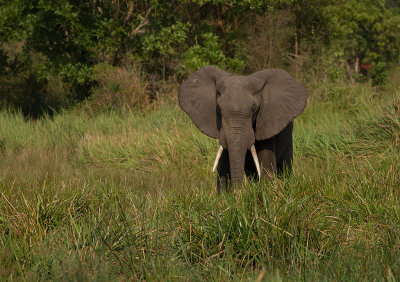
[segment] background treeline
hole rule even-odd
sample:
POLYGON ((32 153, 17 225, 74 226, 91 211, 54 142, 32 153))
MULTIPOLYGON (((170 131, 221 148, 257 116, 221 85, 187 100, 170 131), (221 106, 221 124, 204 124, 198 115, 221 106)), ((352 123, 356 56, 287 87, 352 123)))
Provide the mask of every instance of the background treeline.
POLYGON ((42 0, 0 0, 0 106, 20 108, 26 116, 35 117, 75 105, 89 98, 84 106, 95 112, 102 109, 146 106, 168 87, 181 81, 191 72, 204 65, 213 64, 236 73, 249 73, 264 68, 284 68, 308 85, 317 87, 321 81, 333 83, 345 79, 352 83, 369 81, 374 85, 380 85, 385 81, 390 67, 398 62, 400 47, 400 4, 395 0, 204 0, 91 0, 87 1, 67 0, 48 1, 42 0))

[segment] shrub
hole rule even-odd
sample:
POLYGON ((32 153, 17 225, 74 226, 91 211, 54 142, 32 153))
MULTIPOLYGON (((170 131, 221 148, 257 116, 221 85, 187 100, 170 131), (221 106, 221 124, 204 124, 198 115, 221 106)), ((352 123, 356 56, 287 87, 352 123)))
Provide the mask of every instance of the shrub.
POLYGON ((189 48, 189 49, 184 55, 184 66, 185 68, 193 71, 198 69, 203 66, 208 65, 214 65, 219 66, 222 68, 227 68, 231 70, 239 72, 243 69, 245 64, 242 60, 235 58, 230 58, 225 56, 220 43, 217 36, 211 32, 207 33, 202 36, 203 41, 201 45, 197 44, 189 48))
POLYGON ((384 84, 387 79, 389 72, 385 63, 383 62, 378 62, 378 63, 372 66, 370 75, 372 80, 372 85, 375 86, 380 86, 384 84))
POLYGON ((258 15, 253 15, 245 18, 244 28, 245 28, 247 35, 245 46, 248 56, 246 66, 249 72, 253 72, 267 68, 282 68, 292 63, 300 63, 298 59, 292 50, 292 41, 295 31, 294 27, 292 25, 293 17, 288 10, 278 10, 258 15))
POLYGON ((138 66, 132 63, 117 67, 108 64, 102 63, 94 66, 93 71, 93 78, 97 83, 97 85, 88 101, 84 104, 83 108, 88 112, 92 114, 103 111, 116 110, 124 112, 130 109, 138 109, 148 107, 150 102, 149 87, 149 83, 145 81, 142 72, 138 66))

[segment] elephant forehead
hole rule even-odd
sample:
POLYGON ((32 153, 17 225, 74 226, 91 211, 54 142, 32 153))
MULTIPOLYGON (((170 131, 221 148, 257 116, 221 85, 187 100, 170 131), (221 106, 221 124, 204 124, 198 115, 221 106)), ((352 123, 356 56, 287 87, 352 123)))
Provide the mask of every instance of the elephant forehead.
POLYGON ((248 112, 251 107, 254 103, 254 97, 248 89, 244 88, 242 84, 238 83, 236 81, 227 87, 226 91, 221 92, 220 96, 217 97, 217 102, 222 112, 227 112, 225 111, 234 112, 248 112))
POLYGON ((222 81, 219 88, 220 91, 239 92, 243 91, 248 90, 252 87, 251 86, 247 77, 243 76, 229 76, 222 81))

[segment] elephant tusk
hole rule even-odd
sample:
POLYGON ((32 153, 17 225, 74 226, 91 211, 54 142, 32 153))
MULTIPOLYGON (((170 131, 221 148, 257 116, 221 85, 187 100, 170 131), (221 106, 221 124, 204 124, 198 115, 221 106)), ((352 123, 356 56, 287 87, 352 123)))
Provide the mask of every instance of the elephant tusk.
POLYGON ((256 151, 254 144, 253 144, 250 150, 256 167, 259 178, 260 179, 261 179, 261 175, 259 162, 256 151))
POLYGON ((220 145, 219 149, 218 149, 216 158, 214 164, 213 169, 212 171, 214 172, 218 164, 223 151, 223 147, 220 145))

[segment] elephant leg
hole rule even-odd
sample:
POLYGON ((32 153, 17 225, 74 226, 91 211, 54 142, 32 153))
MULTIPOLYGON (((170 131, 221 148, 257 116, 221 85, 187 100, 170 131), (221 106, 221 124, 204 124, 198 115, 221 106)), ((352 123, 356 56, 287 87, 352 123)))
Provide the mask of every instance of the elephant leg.
POLYGON ((292 169, 293 155, 293 142, 292 138, 293 122, 290 122, 283 131, 276 136, 276 147, 277 145, 276 151, 278 156, 277 163, 277 172, 279 176, 283 176, 287 173, 291 173, 292 169))
POLYGON ((261 174, 264 179, 269 179, 270 175, 277 172, 276 156, 275 151, 276 153, 276 148, 275 144, 276 142, 275 137, 272 138, 260 141, 256 141, 255 147, 256 146, 257 153, 262 170, 261 174))
POLYGON ((293 145, 291 142, 287 147, 285 151, 283 153, 281 158, 277 163, 277 172, 279 176, 284 176, 285 174, 289 174, 292 172, 293 152, 293 145))
POLYGON ((217 173, 218 171, 217 180, 217 189, 218 195, 222 191, 227 191, 228 189, 228 184, 230 175, 229 156, 228 152, 227 150, 223 150, 222 154, 217 167, 217 173))

